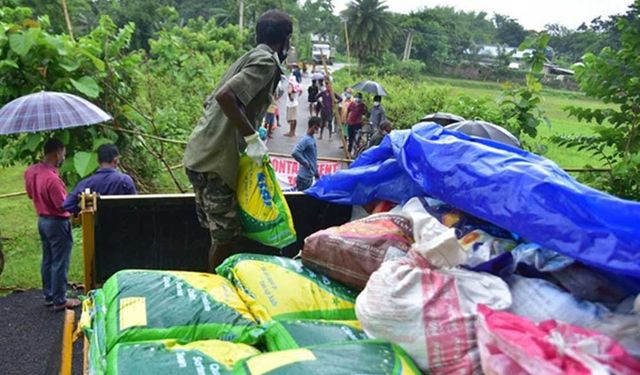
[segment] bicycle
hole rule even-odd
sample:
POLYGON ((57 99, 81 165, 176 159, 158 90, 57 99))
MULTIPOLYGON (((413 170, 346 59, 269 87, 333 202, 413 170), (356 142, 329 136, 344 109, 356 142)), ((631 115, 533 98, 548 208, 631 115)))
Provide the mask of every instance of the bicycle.
POLYGON ((373 136, 373 127, 371 124, 364 126, 359 130, 357 131, 354 143, 353 150, 353 158, 356 158, 369 147, 371 137, 373 136))

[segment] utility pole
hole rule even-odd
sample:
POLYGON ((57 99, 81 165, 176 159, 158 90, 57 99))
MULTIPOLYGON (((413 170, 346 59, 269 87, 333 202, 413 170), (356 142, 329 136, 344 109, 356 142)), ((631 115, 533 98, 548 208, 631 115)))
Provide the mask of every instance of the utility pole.
POLYGON ((402 61, 406 61, 410 59, 411 50, 412 48, 412 44, 414 36, 414 33, 411 29, 408 33, 403 54, 402 61))
POLYGON ((70 38, 73 42, 74 41, 74 37, 70 20, 66 3, 66 0, 61 0, 63 11, 65 18, 66 24, 70 38))
POLYGON ((243 31, 244 21, 244 0, 239 0, 239 27, 241 35, 242 35, 243 31))
POLYGON ((350 46, 348 33, 347 24, 346 20, 344 20, 344 29, 346 44, 347 53, 348 65, 348 69, 350 74, 351 72, 351 61, 350 57, 351 55, 350 50, 350 46))

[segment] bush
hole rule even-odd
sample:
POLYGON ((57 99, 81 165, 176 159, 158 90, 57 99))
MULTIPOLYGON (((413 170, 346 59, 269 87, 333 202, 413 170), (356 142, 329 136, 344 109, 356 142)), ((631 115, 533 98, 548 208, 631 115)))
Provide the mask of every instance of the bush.
POLYGON ((472 98, 468 96, 453 95, 450 88, 432 88, 428 82, 422 82, 416 78, 408 78, 391 75, 379 75, 377 69, 374 75, 363 75, 359 73, 352 75, 343 70, 336 72, 335 77, 337 87, 343 87, 367 79, 377 80, 391 95, 383 99, 383 103, 387 116, 394 124, 395 128, 409 128, 415 124, 427 114, 437 112, 452 112, 467 118, 484 120, 499 123, 500 113, 496 103, 487 98, 472 98))

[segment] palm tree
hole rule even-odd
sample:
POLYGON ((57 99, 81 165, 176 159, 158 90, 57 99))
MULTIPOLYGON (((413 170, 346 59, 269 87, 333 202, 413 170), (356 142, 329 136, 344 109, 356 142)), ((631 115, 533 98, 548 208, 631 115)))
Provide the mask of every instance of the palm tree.
POLYGON ((346 21, 349 32, 349 38, 352 50, 361 63, 372 59, 379 60, 382 52, 388 48, 392 39, 394 30, 394 26, 391 21, 391 15, 388 11, 388 7, 384 4, 384 0, 353 0, 341 14, 346 21))

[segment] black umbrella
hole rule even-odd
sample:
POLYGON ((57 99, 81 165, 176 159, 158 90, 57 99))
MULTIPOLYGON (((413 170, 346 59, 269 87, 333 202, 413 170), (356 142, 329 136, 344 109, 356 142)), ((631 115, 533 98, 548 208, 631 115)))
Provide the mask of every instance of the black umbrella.
POLYGON ((438 112, 436 113, 432 113, 427 115, 420 120, 422 122, 434 122, 440 125, 444 126, 463 121, 466 120, 462 117, 454 114, 442 112, 438 112))
POLYGON ((520 141, 515 136, 505 129, 500 126, 484 121, 464 121, 445 126, 446 129, 458 131, 469 135, 493 140, 498 142, 517 147, 520 148, 520 141))
POLYGON ((378 83, 374 81, 367 80, 359 83, 351 87, 355 90, 381 96, 389 96, 383 86, 378 83))

